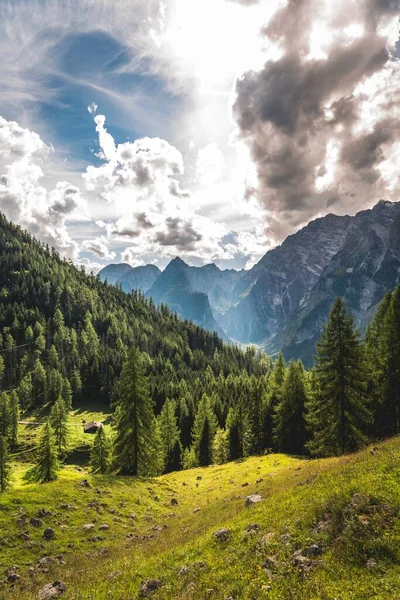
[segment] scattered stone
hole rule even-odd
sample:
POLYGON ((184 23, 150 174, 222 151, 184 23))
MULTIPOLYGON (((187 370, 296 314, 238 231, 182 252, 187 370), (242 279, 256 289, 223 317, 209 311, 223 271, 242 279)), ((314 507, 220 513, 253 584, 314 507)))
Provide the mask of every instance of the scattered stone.
POLYGON ((263 478, 259 478, 256 480, 256 484, 258 484, 262 482, 263 480, 263 478))
POLYGON ((170 504, 173 506, 177 506, 179 504, 177 499, 176 498, 172 498, 170 504))
POLYGON ((25 532, 20 535, 20 536, 22 540, 26 541, 30 539, 30 536, 28 532, 25 532))
POLYGON ((103 531, 108 530, 109 530, 109 525, 107 524, 103 524, 99 526, 99 530, 103 531))
POLYGON ((221 528, 213 533, 214 537, 217 541, 226 541, 230 536, 230 530, 226 528, 221 528))
POLYGON ((255 533, 259 531, 260 530, 260 526, 258 523, 254 523, 247 526, 246 531, 248 533, 255 533))
POLYGON ((129 516, 129 518, 134 519, 138 518, 137 517, 135 513, 131 513, 129 516))
POLYGON ((243 483, 241 487, 244 487, 242 488, 247 487, 250 485, 248 484, 250 483, 247 482, 243 483))
POLYGON ((378 564, 376 559, 372 557, 373 558, 369 558, 366 563, 366 567, 369 571, 370 570, 374 569, 377 565, 378 564))
POLYGON ((330 518, 326 517, 326 518, 318 522, 313 531, 315 534, 321 533, 326 531, 330 528, 332 523, 331 522, 330 518))
POLYGON ((279 539, 282 544, 286 544, 290 543, 291 539, 291 535, 288 533, 284 533, 286 534, 282 534, 279 539))
POLYGON ((279 566, 279 562, 277 560, 275 556, 270 556, 266 558, 264 565, 264 569, 270 572, 273 572, 277 570, 279 566))
POLYGON ((36 567, 40 570, 45 572, 48 571, 48 567, 56 562, 56 558, 49 556, 45 556, 40 559, 37 564, 36 567))
POLYGON ((90 531, 94 529, 95 527, 96 526, 92 523, 87 524, 83 525, 82 529, 85 531, 90 531))
POLYGON ((292 560, 294 565, 301 568, 305 569, 309 569, 312 565, 312 563, 311 559, 303 555, 302 550, 297 550, 292 556, 292 560))
POLYGON ((196 480, 200 481, 198 480, 202 480, 202 476, 198 476, 197 475, 196 480))
POLYGON ((17 574, 16 571, 19 568, 18 565, 13 565, 13 566, 9 568, 5 571, 6 579, 8 583, 15 583, 19 578, 20 580, 20 575, 17 574))
POLYGON ((271 532, 269 532, 261 537, 259 540, 259 544, 263 546, 267 546, 274 542, 276 537, 275 533, 271 532))
POLYGON ((66 584, 60 581, 54 581, 56 582, 46 584, 39 592, 38 596, 39 600, 52 600, 59 597, 66 591, 66 584))
POLYGON ((51 528, 46 528, 43 533, 43 538, 47 540, 53 540, 55 537, 55 533, 53 529, 51 528))
POLYGON ((61 505, 60 503, 60 508, 66 510, 75 510, 76 508, 76 507, 67 503, 62 503, 61 505))
POLYGON ((43 526, 43 522, 40 518, 32 517, 30 520, 30 524, 34 527, 40 528, 39 527, 43 526))
POLYGON ((245 507, 248 508, 253 506, 262 501, 262 496, 258 494, 254 494, 247 496, 247 497, 245 501, 245 507))
POLYGON ((153 592, 162 587, 163 585, 162 581, 158 579, 150 579, 148 580, 144 581, 141 587, 140 594, 145 597, 146 597, 150 596, 153 592))
POLYGON ((93 537, 89 537, 87 541, 89 542, 93 542, 104 541, 106 539, 105 536, 91 536, 93 537))
POLYGON ((43 508, 38 511, 38 517, 43 518, 47 516, 51 516, 52 515, 52 511, 43 508))
POLYGON ((190 570, 188 566, 187 565, 183 565, 178 571, 178 575, 183 576, 188 574, 190 570))
POLYGON ((195 508, 193 511, 193 513, 196 513, 200 511, 202 509, 198 507, 199 508, 195 508))
POLYGON ((319 545, 315 544, 312 544, 312 545, 308 547, 303 550, 303 554, 307 556, 318 556, 322 554, 322 550, 319 545))

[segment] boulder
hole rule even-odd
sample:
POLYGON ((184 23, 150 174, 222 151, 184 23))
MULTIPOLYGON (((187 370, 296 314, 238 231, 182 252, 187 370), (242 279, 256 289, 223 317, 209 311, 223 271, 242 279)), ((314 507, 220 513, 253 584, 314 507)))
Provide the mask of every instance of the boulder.
POLYGON ((252 507, 253 506, 257 504, 261 501, 262 501, 262 496, 258 494, 253 494, 246 497, 245 504, 246 508, 252 507))
POLYGON ((253 523, 249 525, 248 525, 246 529, 246 533, 255 533, 259 531, 260 529, 260 525, 257 523, 253 523))
POLYGON ((145 581, 144 581, 141 587, 140 591, 140 595, 144 597, 148 597, 149 596, 155 591, 163 586, 163 584, 161 580, 157 579, 149 579, 145 581))
POLYGON ((39 518, 33 517, 30 519, 30 523, 33 527, 37 527, 38 528, 42 526, 43 525, 43 521, 39 518))
POLYGON ((170 504, 173 506, 177 506, 179 504, 177 499, 176 498, 172 498, 170 504))
POLYGON ((39 600, 52 600, 58 598, 66 591, 66 584, 60 581, 54 581, 56 582, 46 584, 39 592, 38 596, 39 600))
POLYGON ((53 540, 55 537, 55 533, 53 529, 51 528, 46 528, 43 533, 43 538, 47 540, 53 540))
POLYGON ((226 528, 221 528, 213 533, 214 537, 217 541, 226 541, 230 536, 230 530, 226 528))
POLYGON ((83 525, 82 529, 85 531, 90 531, 94 529, 95 527, 96 526, 92 523, 87 524, 83 525))
POLYGON ((103 531, 108 530, 109 530, 109 525, 107 524, 103 524, 99 526, 99 530, 103 531))

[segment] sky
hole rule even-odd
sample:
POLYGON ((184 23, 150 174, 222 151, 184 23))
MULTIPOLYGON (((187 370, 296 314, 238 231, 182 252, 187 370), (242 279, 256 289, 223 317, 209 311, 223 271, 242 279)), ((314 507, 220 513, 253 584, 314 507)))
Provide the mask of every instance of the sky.
POLYGON ((399 0, 165 0, 0 0, 0 211, 77 264, 95 272, 110 262, 126 262, 134 266, 152 263, 162 268, 177 255, 194 266, 214 262, 221 268, 249 269, 268 251, 311 220, 329 213, 353 214, 382 200, 400 200, 400 81, 399 0))

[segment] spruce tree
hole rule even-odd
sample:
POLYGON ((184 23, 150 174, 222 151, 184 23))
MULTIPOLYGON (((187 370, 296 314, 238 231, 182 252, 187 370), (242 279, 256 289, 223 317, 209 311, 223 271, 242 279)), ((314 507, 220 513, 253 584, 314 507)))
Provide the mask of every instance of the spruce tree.
POLYGON ((248 427, 248 417, 244 402, 246 402, 242 393, 240 395, 234 406, 229 409, 227 417, 226 426, 228 433, 229 457, 232 461, 246 456, 248 427))
POLYGON ((60 396, 50 410, 50 423, 53 429, 57 447, 60 454, 67 449, 69 432, 68 421, 68 411, 64 401, 60 396))
POLYGON ((268 391, 265 398, 264 413, 264 424, 265 446, 269 448, 272 448, 274 444, 273 437, 273 425, 274 415, 281 398, 286 369, 285 361, 282 353, 280 352, 274 362, 272 371, 268 383, 268 391))
POLYGON ((3 492, 9 487, 10 483, 10 467, 8 453, 8 441, 4 435, 0 435, 0 491, 3 492))
POLYGON ((138 350, 134 348, 129 352, 127 360, 124 364, 117 388, 117 395, 115 417, 115 425, 116 433, 113 453, 116 470, 122 474, 136 475, 145 475, 158 469, 160 458, 160 451, 154 414, 153 403, 150 397, 148 382, 142 363, 142 358, 138 350))
POLYGON ((10 395, 3 391, 0 395, 0 435, 9 440, 10 436, 12 416, 11 415, 10 395))
POLYGON ((193 427, 193 444, 197 461, 200 466, 206 466, 212 463, 212 446, 213 440, 217 427, 217 420, 211 408, 210 398, 204 393, 198 407, 193 427))
POLYGON ((291 360, 287 369, 280 399, 275 408, 274 415, 274 439, 275 445, 280 451, 292 454, 303 454, 305 451, 305 444, 307 440, 306 424, 305 419, 305 406, 307 399, 306 384, 304 374, 304 369, 301 361, 296 362, 291 360))
POLYGON ((386 313, 383 326, 385 338, 384 353, 384 375, 382 383, 383 401, 384 409, 389 418, 391 425, 386 432, 386 435, 396 434, 400 434, 400 284, 392 294, 390 304, 386 313))
POLYGON ((180 469, 181 460, 180 457, 181 452, 180 439, 180 433, 177 425, 176 410, 176 404, 174 400, 167 399, 165 402, 158 419, 160 430, 164 468, 165 473, 180 469))
POLYGON ((52 481, 57 479, 57 473, 59 469, 59 464, 55 439, 53 430, 49 421, 44 425, 38 448, 37 457, 37 462, 34 470, 35 480, 42 483, 52 481))
POLYGON ((102 474, 107 473, 110 467, 111 457, 111 452, 110 445, 108 440, 103 425, 97 431, 94 440, 90 455, 90 464, 94 473, 100 473, 102 474))
POLYGON ((247 417, 248 429, 246 443, 246 450, 248 455, 261 455, 265 448, 265 424, 264 420, 265 402, 265 393, 262 383, 253 376, 251 379, 251 386, 248 400, 247 417))
POLYGON ((347 311, 342 299, 338 298, 334 303, 320 341, 317 345, 314 392, 308 405, 307 419, 312 438, 308 446, 312 454, 322 456, 343 454, 355 450, 367 441, 366 433, 367 427, 371 420, 371 414, 367 405, 366 386, 367 376, 362 345, 352 317, 347 311))

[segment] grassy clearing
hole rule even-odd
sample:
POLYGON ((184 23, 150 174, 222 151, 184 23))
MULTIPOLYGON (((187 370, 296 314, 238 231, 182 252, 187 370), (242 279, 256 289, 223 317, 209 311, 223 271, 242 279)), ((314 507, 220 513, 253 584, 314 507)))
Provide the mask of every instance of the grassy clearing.
POLYGON ((283 599, 390 600, 400 596, 400 440, 396 438, 380 444, 376 450, 368 448, 356 455, 334 459, 309 461, 278 455, 250 458, 242 462, 176 473, 149 480, 140 479, 92 476, 81 466, 65 465, 57 482, 43 485, 28 483, 22 478, 27 466, 17 462, 14 487, 0 497, 0 565, 2 572, 16 564, 19 578, 15 584, 3 582, 0 593, 2 598, 33 599, 44 584, 60 579, 66 583, 67 591, 61 596, 67 600, 132 600, 138 597, 143 580, 156 577, 164 584, 150 596, 155 599, 283 599), (293 553, 316 543, 323 552, 303 565, 294 564, 293 553), (257 491, 264 500, 252 508, 244 508, 245 497, 257 491), (212 534, 221 527, 230 529, 226 541, 217 541, 212 534), (36 528, 30 521, 42 509, 50 512, 36 528), (55 540, 43 540, 43 532, 46 527, 54 528, 55 540), (38 568, 39 560, 46 556, 52 559, 38 568), (250 524, 258 524, 253 533, 245 532, 250 524), (87 523, 95 525, 89 532, 83 528, 87 523), (82 486, 83 479, 88 479, 90 487, 82 486), (105 523, 110 529, 98 529, 105 523))

